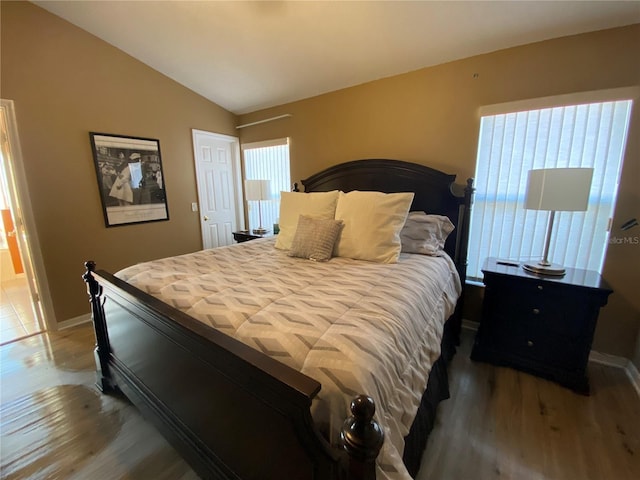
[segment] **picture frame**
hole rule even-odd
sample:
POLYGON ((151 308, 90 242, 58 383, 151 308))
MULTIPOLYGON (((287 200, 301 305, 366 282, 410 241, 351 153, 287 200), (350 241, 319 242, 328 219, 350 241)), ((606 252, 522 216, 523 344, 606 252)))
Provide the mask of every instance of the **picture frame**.
POLYGON ((94 132, 89 132, 90 139, 105 223, 106 227, 170 220, 165 185, 165 178, 162 164, 159 140, 155 139, 94 132))

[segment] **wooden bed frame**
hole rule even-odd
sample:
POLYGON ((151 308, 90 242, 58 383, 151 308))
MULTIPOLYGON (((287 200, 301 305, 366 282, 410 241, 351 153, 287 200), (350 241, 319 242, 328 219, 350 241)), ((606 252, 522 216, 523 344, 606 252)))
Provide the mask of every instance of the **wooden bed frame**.
MULTIPOLYGON (((352 416, 346 419, 342 432, 342 448, 332 447, 316 428, 310 412, 311 402, 322 387, 317 381, 196 320, 104 271, 95 271, 95 263, 88 260, 83 278, 87 284, 96 336, 97 385, 105 393, 120 391, 158 428, 201 477, 209 479, 375 480, 375 459, 382 443, 382 432, 373 417, 375 407, 370 397, 358 396, 352 403, 352 416)), ((420 165, 394 160, 358 160, 332 167, 302 181, 306 192, 336 190, 375 190, 389 193, 412 191, 416 193, 412 209, 448 216, 457 228, 444 247, 454 260, 463 281, 466 269, 468 229, 473 180, 468 180, 463 197, 453 194, 455 177, 420 165)), ((459 334, 463 294, 454 314, 446 324, 446 338, 455 340, 459 334)), ((426 442, 425 427, 432 419, 409 434, 417 436, 417 450, 421 453, 426 442)), ((420 458, 408 458, 405 451, 405 460, 412 475, 418 470, 420 458)), ((443 346, 444 381, 446 385, 446 358, 452 355, 450 346, 443 346)), ((449 394, 445 384, 445 393, 436 395, 435 403, 449 394)), ((431 373, 427 394, 436 375, 431 373)), ((435 406, 423 406, 428 410, 435 415, 435 406)))

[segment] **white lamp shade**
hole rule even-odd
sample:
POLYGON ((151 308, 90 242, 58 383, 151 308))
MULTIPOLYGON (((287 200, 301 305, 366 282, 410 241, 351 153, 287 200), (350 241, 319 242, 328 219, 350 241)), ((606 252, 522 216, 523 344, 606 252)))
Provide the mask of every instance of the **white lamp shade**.
POLYGON ((586 211, 588 207, 588 202, 593 174, 593 168, 553 168, 549 169, 538 169, 529 171, 525 203, 525 208, 533 210, 564 211, 586 211))
POLYGON ((270 180, 245 180, 245 192, 247 201, 255 201, 270 200, 270 180))

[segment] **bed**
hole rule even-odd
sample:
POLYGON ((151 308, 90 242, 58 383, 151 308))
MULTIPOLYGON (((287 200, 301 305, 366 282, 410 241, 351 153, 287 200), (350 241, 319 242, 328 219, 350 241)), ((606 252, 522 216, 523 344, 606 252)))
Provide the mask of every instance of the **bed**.
POLYGON ((120 390, 165 436, 203 479, 403 479, 416 474, 439 401, 448 397, 446 367, 459 337, 463 291, 438 293, 438 307, 421 304, 422 291, 435 282, 436 273, 426 273, 430 267, 443 272, 443 277, 465 278, 472 181, 456 186, 455 177, 421 165, 395 160, 377 159, 353 161, 331 167, 302 181, 306 193, 335 192, 412 192, 410 211, 448 217, 455 228, 443 244, 446 255, 430 256, 402 253, 392 265, 335 257, 327 262, 312 262, 291 256, 273 246, 284 237, 265 239, 132 266, 114 275, 95 269, 95 262, 87 261, 85 274, 96 334, 97 387, 106 393, 120 390), (432 315, 440 308, 447 316, 425 335, 427 327, 398 325, 392 328, 409 331, 408 338, 390 346, 397 358, 366 342, 375 337, 388 338, 380 325, 395 322, 377 321, 389 310, 401 310, 411 318, 432 315), (368 367, 369 359, 379 356, 391 356, 392 363, 412 364, 411 389, 422 384, 421 391, 399 395, 410 399, 397 402, 381 377, 393 376, 394 367, 368 367), (339 365, 368 377, 348 385, 328 367, 339 365), (337 297, 336 320, 328 319, 319 291, 337 297), (357 356, 325 342, 335 337, 338 343, 364 343, 357 356), (295 342, 300 345, 284 356, 275 346, 295 342), (365 334, 357 320, 365 316, 374 329, 365 334), (393 308, 384 295, 401 299, 393 308), (274 319, 285 318, 288 326, 280 328, 274 319), (407 343, 419 337, 420 349, 407 343), (356 281, 364 267, 366 282, 356 281))

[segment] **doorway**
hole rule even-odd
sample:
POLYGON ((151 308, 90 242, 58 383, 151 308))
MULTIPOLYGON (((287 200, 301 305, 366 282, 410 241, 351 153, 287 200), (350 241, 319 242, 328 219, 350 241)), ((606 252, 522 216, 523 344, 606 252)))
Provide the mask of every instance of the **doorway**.
POLYGON ((0 206, 2 213, 0 228, 0 345, 42 332, 46 326, 33 264, 32 252, 37 246, 31 244, 25 223, 25 214, 30 214, 30 206, 28 202, 21 202, 18 187, 25 184, 13 102, 2 99, 0 106, 0 206))
POLYGON ((206 249, 233 244, 233 231, 244 228, 244 221, 239 146, 239 139, 235 137, 193 129, 194 156, 197 178, 198 204, 193 205, 193 211, 199 211, 203 248, 206 249))

